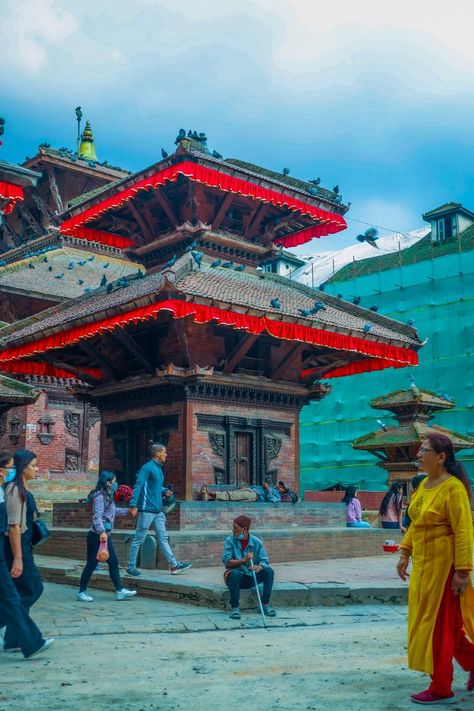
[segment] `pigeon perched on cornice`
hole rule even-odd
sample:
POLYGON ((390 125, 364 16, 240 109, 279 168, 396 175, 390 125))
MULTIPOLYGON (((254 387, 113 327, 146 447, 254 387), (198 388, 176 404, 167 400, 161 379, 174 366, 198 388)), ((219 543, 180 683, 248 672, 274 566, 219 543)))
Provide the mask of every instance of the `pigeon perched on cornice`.
POLYGON ((309 180, 309 184, 310 183, 316 187, 320 185, 321 181, 320 177, 316 178, 318 179, 309 180))
POLYGON ((279 299, 277 298, 273 298, 275 299, 271 299, 270 304, 273 308, 277 309, 281 309, 281 303, 279 299))
POLYGON ((222 263, 220 259, 218 259, 211 263, 210 267, 217 267, 221 265, 222 263))
POLYGON ((163 149, 165 148, 161 148, 161 155, 163 159, 165 159, 167 158, 169 154, 163 149))

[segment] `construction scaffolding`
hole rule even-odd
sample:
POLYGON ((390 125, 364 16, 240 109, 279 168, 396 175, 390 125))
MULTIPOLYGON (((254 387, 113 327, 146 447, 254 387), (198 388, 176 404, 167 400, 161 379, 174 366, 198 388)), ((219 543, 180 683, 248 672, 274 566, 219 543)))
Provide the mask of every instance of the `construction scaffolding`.
MULTIPOLYGON (((418 387, 446 394, 457 402, 454 409, 437 414, 436 423, 458 432, 474 436, 474 335, 472 323, 474 312, 474 266, 473 235, 466 241, 457 240, 447 248, 432 247, 429 236, 402 255, 390 255, 390 261, 381 257, 346 266, 326 286, 325 291, 350 301, 357 296, 361 297, 360 306, 378 308, 380 313, 406 323, 412 320, 421 338, 428 339, 420 354, 420 366, 407 370, 387 370, 332 380, 332 393, 320 402, 308 405, 301 413, 300 432, 301 491, 327 488, 338 483, 358 485, 361 489, 380 490, 387 486, 387 475, 367 452, 354 450, 350 442, 378 426, 376 420, 381 417, 391 423, 391 416, 374 412, 368 403, 372 398, 389 391, 409 387, 411 374, 418 387), (416 255, 408 255, 413 249, 416 255)), ((474 450, 467 450, 458 456, 474 481, 474 450)))

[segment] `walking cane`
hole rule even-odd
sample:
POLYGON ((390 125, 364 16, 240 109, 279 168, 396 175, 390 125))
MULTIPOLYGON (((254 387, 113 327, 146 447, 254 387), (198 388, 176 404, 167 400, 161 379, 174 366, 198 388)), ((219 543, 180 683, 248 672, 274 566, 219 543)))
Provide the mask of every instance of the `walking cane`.
MULTIPOLYGON (((266 629, 266 623, 265 616, 259 590, 258 583, 253 563, 253 558, 249 562, 249 567, 252 573, 256 592, 259 605, 260 612, 262 617, 263 625, 266 629)), ((248 551, 252 552, 252 546, 248 546, 247 549, 248 551)))

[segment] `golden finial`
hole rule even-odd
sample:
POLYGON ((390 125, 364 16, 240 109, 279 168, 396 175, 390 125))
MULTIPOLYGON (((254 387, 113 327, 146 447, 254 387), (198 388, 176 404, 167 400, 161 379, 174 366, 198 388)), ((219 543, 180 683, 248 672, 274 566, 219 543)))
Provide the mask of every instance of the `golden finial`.
POLYGON ((79 156, 87 160, 97 161, 97 158, 94 144, 94 140, 91 128, 89 121, 86 121, 85 128, 82 134, 81 138, 81 142, 79 148, 79 156))

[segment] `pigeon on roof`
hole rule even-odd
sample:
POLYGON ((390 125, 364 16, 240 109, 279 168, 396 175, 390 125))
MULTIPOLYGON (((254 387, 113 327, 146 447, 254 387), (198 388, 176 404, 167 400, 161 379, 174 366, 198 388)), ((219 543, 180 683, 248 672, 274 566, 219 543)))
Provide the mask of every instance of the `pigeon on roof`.
POLYGON ((239 265, 235 267, 234 270, 239 272, 243 272, 245 269, 246 268, 245 265, 239 265))
POLYGON ((214 150, 212 151, 212 155, 214 158, 221 159, 224 157, 221 154, 214 150))
POLYGON ((321 181, 320 177, 316 178, 318 179, 309 180, 309 184, 310 183, 316 187, 320 185, 321 181))
POLYGON ((361 297, 359 296, 355 296, 352 301, 352 302, 354 305, 358 305, 360 303, 361 299, 361 297))
POLYGON ((220 259, 213 261, 210 266, 213 267, 217 267, 221 265, 222 263, 220 259))
POLYGON ((177 259, 177 255, 175 253, 164 265, 164 267, 167 268, 171 267, 176 263, 177 259))
POLYGON ((233 262, 231 261, 227 262, 222 263, 222 267, 224 268, 228 268, 229 269, 233 267, 233 262))
POLYGON ((279 299, 277 298, 275 298, 270 300, 270 304, 273 308, 277 309, 281 309, 281 303, 279 299))
POLYGON ((366 333, 370 332, 370 331, 374 325, 369 322, 366 322, 363 327, 363 331, 366 333))
POLYGON ((161 149, 161 154, 163 159, 166 159, 167 158, 169 154, 162 148, 161 149))
POLYGON ((60 273, 62 274, 55 275, 54 279, 55 278, 58 279, 62 279, 64 277, 64 273, 60 273))
POLYGON ((201 263, 204 255, 202 252, 198 251, 192 251, 191 254, 194 260, 198 266, 199 268, 201 265, 201 263))
POLYGON ((103 274, 101 279, 100 284, 101 287, 105 285, 107 282, 107 278, 105 274, 103 274))
POLYGON ((374 305, 370 306, 369 310, 374 311, 372 312, 377 312, 379 308, 377 305, 374 305))

